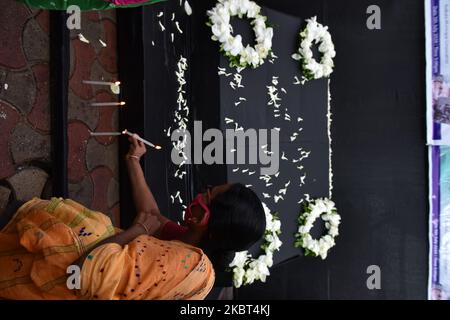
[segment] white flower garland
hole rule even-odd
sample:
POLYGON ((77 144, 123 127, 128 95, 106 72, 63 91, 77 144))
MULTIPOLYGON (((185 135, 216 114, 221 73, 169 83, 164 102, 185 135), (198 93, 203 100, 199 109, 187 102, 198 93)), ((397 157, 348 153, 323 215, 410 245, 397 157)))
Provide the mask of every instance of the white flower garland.
POLYGON ((254 2, 249 0, 219 0, 216 6, 207 12, 209 19, 208 25, 211 27, 213 35, 212 40, 221 42, 221 51, 229 58, 231 67, 244 68, 250 66, 255 68, 263 64, 265 60, 271 53, 273 33, 273 29, 267 26, 267 17, 260 15, 261 7, 254 2), (256 37, 256 45, 253 47, 249 45, 243 46, 241 35, 232 36, 233 29, 229 19, 234 16, 241 18, 246 17, 252 19, 251 23, 256 37))
POLYGON ((295 246, 300 247, 305 249, 305 256, 319 256, 323 259, 325 259, 329 250, 335 245, 335 237, 339 235, 339 231, 338 228, 341 220, 341 216, 337 212, 334 202, 326 198, 320 199, 305 201, 304 212, 299 216, 298 221, 300 225, 296 236, 295 246), (328 231, 328 233, 319 239, 314 240, 309 233, 313 226, 313 224, 320 216, 325 223, 325 226, 328 231))
POLYGON ((279 239, 279 235, 281 232, 281 222, 276 216, 271 214, 270 210, 263 202, 263 205, 266 217, 266 229, 264 237, 264 242, 261 247, 264 251, 266 253, 255 259, 246 251, 237 252, 233 260, 229 266, 232 268, 233 274, 233 281, 236 288, 252 283, 259 280, 265 283, 266 277, 270 275, 269 269, 273 264, 273 255, 275 251, 279 251, 282 244, 281 240, 279 239))
POLYGON ((333 71, 334 65, 333 59, 336 55, 336 53, 332 39, 327 26, 324 26, 316 21, 316 17, 311 18, 306 20, 307 24, 306 28, 300 33, 300 46, 297 53, 292 54, 292 58, 296 60, 301 61, 303 74, 302 84, 309 80, 322 78, 323 77, 329 77, 333 71), (323 55, 319 63, 314 58, 311 48, 313 44, 320 44, 318 50, 323 55))
MULTIPOLYGON (((189 124, 189 118, 190 110, 186 96, 186 90, 187 82, 185 76, 189 66, 187 58, 180 55, 177 65, 177 70, 175 73, 178 84, 178 93, 177 104, 178 106, 174 112, 174 116, 173 121, 174 125, 165 130, 167 137, 171 137, 172 133, 177 130, 183 133, 182 139, 176 141, 172 141, 172 145, 174 150, 183 157, 183 161, 178 166, 174 174, 174 178, 182 180, 187 173, 185 161, 189 160, 184 150, 188 141, 187 133, 189 124)), ((171 203, 174 204, 177 199, 182 209, 182 217, 184 220, 185 212, 187 207, 185 201, 182 197, 182 194, 179 190, 174 195, 170 195, 171 203)))

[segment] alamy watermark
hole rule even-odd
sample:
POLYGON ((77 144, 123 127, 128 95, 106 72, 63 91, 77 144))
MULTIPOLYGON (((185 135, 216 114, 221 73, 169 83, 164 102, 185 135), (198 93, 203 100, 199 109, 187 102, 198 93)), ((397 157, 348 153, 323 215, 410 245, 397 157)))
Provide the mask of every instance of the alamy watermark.
POLYGON ((70 5, 67 9, 66 11, 69 16, 66 21, 66 25, 69 30, 80 30, 81 28, 81 10, 79 6, 75 5, 70 5))
POLYGON ((279 163, 280 159, 279 150, 279 130, 275 129, 249 129, 245 130, 241 128, 240 130, 228 129, 224 132, 218 129, 208 129, 203 133, 203 126, 201 121, 195 121, 193 135, 187 130, 176 130, 172 132, 171 139, 173 146, 171 157, 173 163, 177 165, 190 164, 226 164, 237 165, 245 164, 252 165, 261 164, 260 171, 261 175, 275 175, 279 170, 279 163), (210 142, 205 147, 203 142, 210 142))
POLYGON ((81 289, 81 271, 79 266, 77 265, 71 265, 67 267, 66 272, 68 275, 66 282, 66 285, 69 290, 77 290, 81 289))
POLYGON ((381 28, 381 10, 379 6, 377 5, 370 5, 369 7, 368 5, 366 12, 369 16, 366 21, 366 25, 369 30, 380 30, 381 28))
POLYGON ((366 285, 369 290, 380 290, 381 288, 381 268, 377 265, 371 265, 367 267, 366 272, 366 273, 370 275, 367 279, 366 281, 366 285))

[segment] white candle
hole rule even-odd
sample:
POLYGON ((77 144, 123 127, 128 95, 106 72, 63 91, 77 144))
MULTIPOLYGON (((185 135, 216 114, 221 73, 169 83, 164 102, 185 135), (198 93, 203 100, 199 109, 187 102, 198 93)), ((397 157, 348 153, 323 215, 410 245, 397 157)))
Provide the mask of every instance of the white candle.
POLYGON ((127 103, 123 102, 97 102, 95 103, 91 103, 90 106, 98 106, 96 107, 105 106, 123 106, 127 103))
POLYGON ((99 81, 83 80, 82 82, 86 84, 97 85, 105 85, 109 86, 116 85, 116 86, 120 85, 120 81, 112 82, 99 81))
POLYGON ((132 133, 127 130, 124 130, 122 133, 133 137, 147 145, 154 148, 158 150, 162 149, 162 147, 154 144, 140 137, 136 134, 132 133))
POLYGON ((93 136, 119 136, 123 134, 120 132, 90 132, 90 135, 93 136))

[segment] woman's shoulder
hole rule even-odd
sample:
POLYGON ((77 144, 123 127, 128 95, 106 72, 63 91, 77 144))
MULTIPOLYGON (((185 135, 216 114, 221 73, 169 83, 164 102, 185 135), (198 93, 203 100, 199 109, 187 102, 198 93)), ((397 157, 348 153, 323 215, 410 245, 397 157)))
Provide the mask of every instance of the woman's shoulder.
POLYGON ((155 245, 159 247, 168 248, 173 249, 177 251, 187 251, 191 252, 196 253, 201 256, 206 255, 201 248, 188 244, 179 240, 168 240, 160 239, 156 237, 148 235, 139 235, 134 241, 137 243, 146 243, 151 245, 155 245))

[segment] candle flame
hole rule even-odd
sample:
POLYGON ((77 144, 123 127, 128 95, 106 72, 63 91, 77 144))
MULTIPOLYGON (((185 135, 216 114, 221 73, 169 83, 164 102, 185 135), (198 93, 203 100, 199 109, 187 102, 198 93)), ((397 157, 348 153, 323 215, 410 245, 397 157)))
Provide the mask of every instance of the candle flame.
POLYGON ((162 147, 157 145, 156 147, 155 145, 155 149, 159 150, 163 148, 162 147))
POLYGON ((126 104, 126 102, 120 102, 121 107, 122 106, 126 104))
POLYGON ((117 86, 118 86, 122 83, 120 81, 116 81, 114 84, 117 86))

